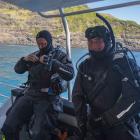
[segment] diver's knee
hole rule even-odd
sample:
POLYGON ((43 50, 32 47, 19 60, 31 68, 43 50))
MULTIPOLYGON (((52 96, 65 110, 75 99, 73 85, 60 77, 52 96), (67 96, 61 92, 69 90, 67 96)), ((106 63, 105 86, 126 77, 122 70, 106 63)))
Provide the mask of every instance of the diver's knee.
POLYGON ((18 130, 17 126, 13 123, 4 123, 4 124, 1 130, 4 134, 12 134, 13 132, 13 134, 17 132, 18 130))
POLYGON ((14 131, 10 125, 4 124, 1 130, 4 134, 7 134, 14 133, 14 131))

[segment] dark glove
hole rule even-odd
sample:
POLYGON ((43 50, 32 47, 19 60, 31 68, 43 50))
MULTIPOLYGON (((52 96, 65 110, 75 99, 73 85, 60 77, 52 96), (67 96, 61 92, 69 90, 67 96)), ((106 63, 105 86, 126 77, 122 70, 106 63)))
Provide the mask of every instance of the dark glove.
POLYGON ((110 114, 105 112, 105 114, 104 112, 101 118, 103 119, 101 119, 102 125, 103 126, 107 128, 109 128, 115 125, 119 125, 118 124, 115 118, 110 114))
POLYGON ((103 115, 96 118, 94 117, 90 118, 88 124, 89 122, 89 126, 92 126, 93 129, 99 128, 103 128, 101 127, 106 128, 110 127, 106 119, 106 115, 105 117, 106 114, 101 114, 103 115))

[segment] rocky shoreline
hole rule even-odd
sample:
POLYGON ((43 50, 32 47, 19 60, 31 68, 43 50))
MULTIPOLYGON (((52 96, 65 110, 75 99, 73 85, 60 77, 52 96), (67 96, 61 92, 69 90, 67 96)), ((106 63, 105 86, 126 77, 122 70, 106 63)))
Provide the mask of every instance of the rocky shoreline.
MULTIPOLYGON (((48 30, 52 33, 55 45, 59 45, 65 47, 66 45, 66 40, 64 32, 62 23, 60 19, 47 19, 40 16, 36 13, 35 13, 12 6, 3 2, 0 2, 0 34, 1 32, 0 39, 0 44, 19 45, 24 45, 28 46, 32 45, 36 45, 36 42, 35 37, 38 31, 43 30, 48 30)), ((140 25, 136 23, 133 21, 126 21, 119 19, 116 18, 108 14, 103 14, 110 23, 112 26, 117 41, 121 42, 122 44, 132 50, 139 51, 140 49, 140 25)), ((95 13, 91 13, 91 14, 76 16, 67 18, 69 25, 69 26, 71 33, 71 46, 75 48, 86 48, 87 46, 86 38, 84 36, 84 32, 86 28, 92 26, 101 25, 102 23, 101 21, 97 19, 95 13)), ((72 10, 78 10, 88 8, 87 6, 83 6, 72 10)))
MULTIPOLYGON (((17 46, 23 45, 28 46, 32 45, 36 45, 35 35, 36 35, 38 31, 42 30, 47 29, 52 33, 54 41, 54 44, 59 45, 65 47, 66 45, 66 40, 61 20, 56 18, 52 19, 46 19, 40 16, 36 13, 31 12, 23 9, 20 9, 16 7, 0 1, 0 34, 1 32, 0 39, 0 44, 19 45, 17 46)), ((103 14, 110 23, 112 26, 117 41, 121 42, 124 46, 128 47, 129 49, 139 51, 140 49, 140 25, 133 21, 127 21, 119 19, 108 14, 103 14)), ((96 17, 95 13, 91 13, 89 14, 77 16, 67 18, 69 25, 69 26, 71 33, 71 46, 74 48, 86 48, 87 46, 86 38, 84 36, 84 32, 86 28, 91 26, 102 25, 102 22, 96 17)), ((84 8, 88 9, 88 7, 86 6, 81 6, 76 9, 75 8, 72 10, 76 11, 84 8)), ((68 9, 71 10, 73 9, 68 9)))
MULTIPOLYGON (((19 46, 35 46, 36 44, 36 42, 35 37, 28 38, 24 36, 23 36, 19 38, 14 37, 10 39, 11 38, 7 39, 8 38, 1 40, 0 41, 0 46, 6 45, 19 46)), ((71 47, 74 48, 87 48, 87 43, 86 38, 85 38, 83 33, 72 33, 71 36, 71 47)), ((121 42, 123 45, 124 46, 130 49, 131 50, 136 51, 140 51, 140 42, 136 43, 135 42, 131 42, 128 40, 124 38, 116 38, 116 41, 121 42)), ((52 43, 56 46, 57 45, 61 45, 59 46, 65 47, 66 45, 66 39, 64 35, 58 35, 60 36, 53 37, 54 42, 52 43)))

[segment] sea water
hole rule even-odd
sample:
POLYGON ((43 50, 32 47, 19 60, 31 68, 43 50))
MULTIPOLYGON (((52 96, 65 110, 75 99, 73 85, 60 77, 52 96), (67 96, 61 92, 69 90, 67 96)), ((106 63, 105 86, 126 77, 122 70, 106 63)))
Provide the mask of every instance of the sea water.
MULTIPOLYGON (((27 81, 27 73, 23 74, 16 74, 14 71, 14 66, 19 59, 24 56, 28 55, 28 54, 33 52, 37 50, 37 46, 31 46, 7 45, 1 45, 0 48, 0 106, 9 98, 10 98, 11 93, 11 89, 18 87, 18 86, 27 81)), ((87 53, 87 49, 79 48, 72 48, 72 60, 75 67, 76 60, 77 61, 83 54, 87 53)), ((139 65, 140 65, 140 52, 134 52, 134 54, 139 65)), ((67 93, 66 93, 61 95, 65 97, 66 99, 67 97, 67 93)), ((71 84, 73 87, 74 80, 72 80, 71 84)), ((76 70, 75 68, 75 72, 76 74, 76 70)))

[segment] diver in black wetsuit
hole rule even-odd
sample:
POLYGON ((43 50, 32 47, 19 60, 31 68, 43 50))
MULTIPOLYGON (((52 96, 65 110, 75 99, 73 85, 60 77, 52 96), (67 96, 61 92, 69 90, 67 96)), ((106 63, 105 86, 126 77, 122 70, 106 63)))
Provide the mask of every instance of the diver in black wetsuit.
POLYGON ((87 38, 89 53, 90 56, 80 64, 74 86, 72 94, 72 100, 74 104, 79 131, 76 135, 74 139, 77 140, 140 140, 140 134, 138 129, 138 125, 135 118, 140 111, 140 69, 132 59, 126 60, 126 57, 123 53, 115 54, 115 48, 112 47, 112 43, 111 34, 109 30, 104 26, 95 26, 87 29, 85 33, 85 37, 87 38), (133 68, 133 75, 130 68, 133 68), (133 80, 135 76, 135 80, 133 80))
POLYGON ((2 128, 2 132, 3 132, 5 136, 5 140, 19 140, 19 133, 23 125, 24 124, 28 122, 34 113, 36 117, 35 121, 35 125, 38 127, 35 130, 34 134, 32 137, 33 140, 46 140, 44 139, 51 140, 52 138, 52 133, 57 126, 57 117, 58 111, 61 111, 61 107, 60 102, 59 93, 55 94, 54 90, 52 86, 52 77, 58 76, 60 80, 64 80, 68 81, 72 79, 74 75, 74 70, 71 62, 66 54, 59 49, 54 48, 52 44, 52 37, 51 35, 48 31, 44 30, 38 33, 36 37, 37 44, 39 48, 39 51, 33 53, 21 58, 17 63, 15 66, 15 72, 21 74, 27 71, 28 71, 29 75, 28 76, 28 87, 24 92, 24 96, 20 97, 16 102, 11 109, 8 114, 5 122, 2 128))

